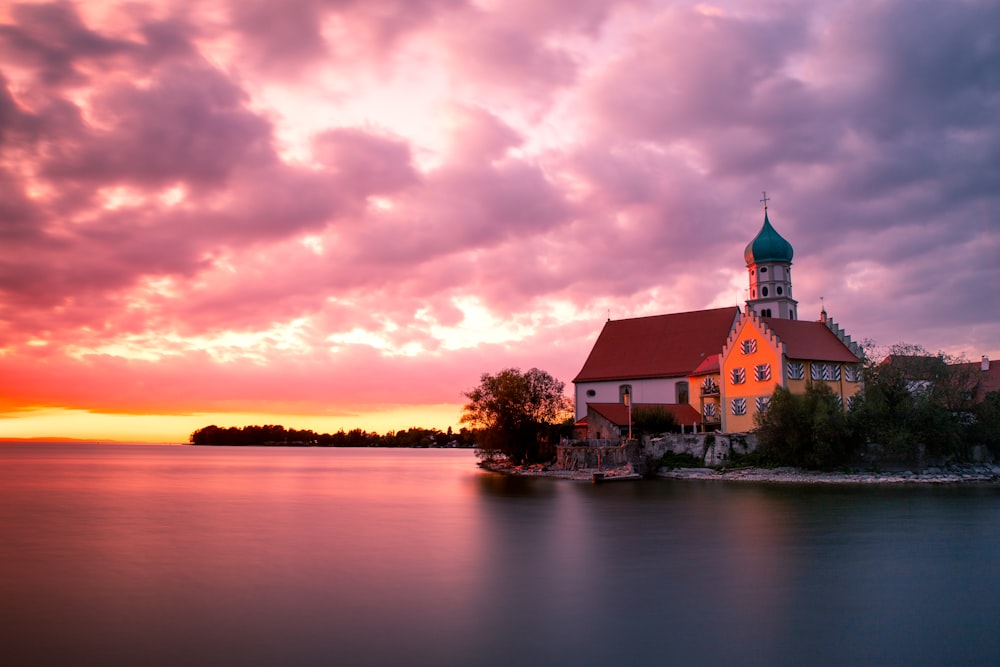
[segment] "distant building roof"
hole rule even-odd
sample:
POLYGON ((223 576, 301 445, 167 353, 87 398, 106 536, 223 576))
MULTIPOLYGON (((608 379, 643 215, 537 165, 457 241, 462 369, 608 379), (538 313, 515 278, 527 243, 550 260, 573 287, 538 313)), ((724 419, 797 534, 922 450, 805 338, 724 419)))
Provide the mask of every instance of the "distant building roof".
POLYGON ((938 377, 946 368, 946 363, 943 357, 931 355, 905 355, 893 354, 887 356, 881 363, 898 369, 904 373, 906 378, 910 380, 932 380, 938 377))
POLYGON ((715 354, 723 347, 739 312, 737 306, 663 315, 607 321, 583 367, 573 382, 686 376, 701 364, 708 355, 715 354))
POLYGON ((983 363, 988 366, 987 370, 981 370, 980 391, 980 395, 983 396, 987 393, 1000 391, 1000 362, 986 360, 985 362, 974 362, 970 365, 974 367, 983 363))
MULTIPOLYGON (((698 411, 688 404, 641 404, 637 403, 632 405, 632 415, 634 424, 636 411, 645 408, 652 408, 661 409, 673 415, 676 422, 681 425, 688 425, 701 422, 701 416, 698 411)), ((587 407, 617 426, 627 426, 629 422, 628 411, 628 406, 622 403, 588 403, 587 407)))
POLYGON ((984 358, 982 361, 957 364, 961 368, 975 371, 975 377, 978 382, 976 400, 982 400, 988 392, 1000 392, 1000 362, 996 361, 992 361, 984 358))
POLYGON ((787 357, 795 359, 851 363, 857 363, 859 359, 823 322, 792 320, 773 318, 763 318, 764 323, 772 330, 785 345, 785 352, 787 357))
POLYGON ((769 221, 766 209, 765 210, 765 218, 762 228, 750 243, 745 247, 745 260, 748 266, 752 264, 768 261, 774 261, 786 263, 791 263, 793 256, 793 249, 790 243, 777 233, 769 221))

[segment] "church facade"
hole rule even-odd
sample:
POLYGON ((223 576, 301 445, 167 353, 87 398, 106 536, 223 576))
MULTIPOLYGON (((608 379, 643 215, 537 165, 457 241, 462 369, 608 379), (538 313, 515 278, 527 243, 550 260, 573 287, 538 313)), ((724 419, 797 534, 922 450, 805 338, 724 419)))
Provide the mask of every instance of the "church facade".
POLYGON ((754 415, 766 411, 771 394, 779 386, 801 394, 809 382, 827 384, 845 408, 860 389, 860 347, 822 310, 819 321, 798 320, 798 304, 793 297, 791 268, 794 249, 770 224, 765 202, 763 226, 744 251, 749 281, 748 299, 743 309, 731 307, 607 321, 573 384, 578 431, 590 439, 626 438, 634 409, 653 405, 667 410, 685 429, 745 432, 754 428, 754 415))

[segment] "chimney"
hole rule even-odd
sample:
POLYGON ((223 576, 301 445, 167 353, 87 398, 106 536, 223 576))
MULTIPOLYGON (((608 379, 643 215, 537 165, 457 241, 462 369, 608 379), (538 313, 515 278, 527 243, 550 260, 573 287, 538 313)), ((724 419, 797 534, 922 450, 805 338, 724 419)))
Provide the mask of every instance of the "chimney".
POLYGON ((990 371, 990 362, 988 356, 984 355, 983 354, 981 362, 981 371, 986 372, 990 371))

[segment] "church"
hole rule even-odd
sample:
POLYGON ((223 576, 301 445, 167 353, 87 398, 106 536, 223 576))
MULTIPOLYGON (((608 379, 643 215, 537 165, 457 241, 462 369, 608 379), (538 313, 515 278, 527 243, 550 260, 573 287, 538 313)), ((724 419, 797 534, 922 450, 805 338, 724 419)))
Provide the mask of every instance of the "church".
POLYGON ((827 384, 845 408, 860 389, 861 348, 822 309, 819 321, 798 320, 798 304, 793 297, 791 244, 776 231, 769 220, 765 194, 763 226, 746 247, 744 255, 749 281, 748 299, 742 311, 737 306, 607 321, 578 375, 573 379, 577 432, 593 440, 629 437, 634 411, 652 406, 669 412, 685 430, 733 432, 749 432, 754 426, 754 414, 765 412, 775 387, 783 387, 794 393, 803 393, 809 382, 827 384))

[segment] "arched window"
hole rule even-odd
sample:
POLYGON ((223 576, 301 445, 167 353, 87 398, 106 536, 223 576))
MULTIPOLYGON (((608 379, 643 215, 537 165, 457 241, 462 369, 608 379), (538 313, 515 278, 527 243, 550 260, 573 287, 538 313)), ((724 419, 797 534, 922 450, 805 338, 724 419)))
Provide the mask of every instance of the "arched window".
POLYGON ((631 399, 632 389, 631 385, 627 384, 624 384, 619 386, 619 393, 620 397, 619 399, 621 403, 626 403, 626 395, 628 395, 631 399))

